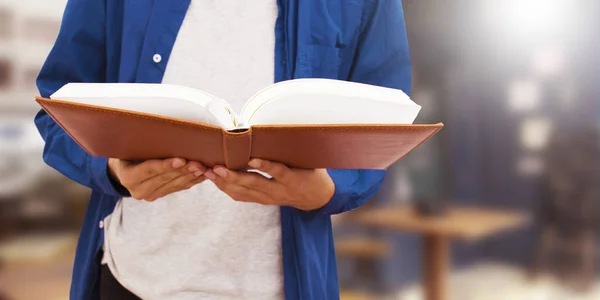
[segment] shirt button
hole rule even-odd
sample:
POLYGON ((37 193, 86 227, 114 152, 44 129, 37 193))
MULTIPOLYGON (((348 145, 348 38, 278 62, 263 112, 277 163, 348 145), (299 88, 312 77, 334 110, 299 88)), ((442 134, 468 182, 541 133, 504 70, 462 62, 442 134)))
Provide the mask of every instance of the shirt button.
POLYGON ((101 221, 99 221, 99 228, 103 228, 104 227, 104 223, 101 219, 101 221))
POLYGON ((159 54, 154 54, 153 57, 153 61, 156 63, 160 63, 162 60, 162 56, 159 54))

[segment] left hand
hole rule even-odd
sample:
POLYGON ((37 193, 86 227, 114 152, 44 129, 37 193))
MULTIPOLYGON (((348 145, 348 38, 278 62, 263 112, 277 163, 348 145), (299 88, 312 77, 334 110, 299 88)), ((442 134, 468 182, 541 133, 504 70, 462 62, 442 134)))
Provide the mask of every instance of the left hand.
POLYGON ((272 176, 271 180, 259 174, 244 171, 240 172, 229 170, 222 166, 216 166, 205 173, 206 177, 212 181, 224 192, 236 201, 251 202, 267 205, 290 206, 301 210, 308 211, 321 208, 329 202, 335 191, 335 184, 325 169, 315 169, 311 170, 290 168, 280 163, 256 159, 250 161, 249 166, 272 176))

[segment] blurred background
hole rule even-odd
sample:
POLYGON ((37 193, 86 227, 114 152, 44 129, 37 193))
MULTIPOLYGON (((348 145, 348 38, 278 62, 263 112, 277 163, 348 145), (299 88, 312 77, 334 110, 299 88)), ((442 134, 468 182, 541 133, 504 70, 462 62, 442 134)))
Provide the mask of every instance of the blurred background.
MULTIPOLYGON (((600 252, 598 176, 600 141, 598 134, 600 123, 599 97, 598 0, 403 0, 414 68, 412 98, 423 107, 417 123, 445 122, 444 131, 392 167, 380 192, 364 208, 333 218, 343 299, 456 300, 535 299, 546 300, 600 299, 599 256, 600 252)), ((0 300, 67 299, 75 244, 90 192, 45 166, 40 156, 44 145, 32 121, 37 110, 35 78, 57 34, 66 0, 0 0, 0 300)))

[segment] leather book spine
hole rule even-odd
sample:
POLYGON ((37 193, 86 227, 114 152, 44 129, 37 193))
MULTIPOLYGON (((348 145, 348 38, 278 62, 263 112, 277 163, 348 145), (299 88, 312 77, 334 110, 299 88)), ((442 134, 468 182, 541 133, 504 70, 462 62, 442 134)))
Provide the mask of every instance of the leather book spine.
POLYGON ((252 129, 241 132, 230 132, 224 131, 223 145, 226 168, 233 170, 242 170, 248 168, 248 164, 250 157, 252 141, 252 129))

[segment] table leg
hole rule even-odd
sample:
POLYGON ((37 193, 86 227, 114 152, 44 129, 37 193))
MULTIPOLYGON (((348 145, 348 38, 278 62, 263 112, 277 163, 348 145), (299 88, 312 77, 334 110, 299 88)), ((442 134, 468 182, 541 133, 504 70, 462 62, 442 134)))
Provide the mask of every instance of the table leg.
POLYGON ((447 299, 447 277, 449 273, 450 265, 450 252, 449 241, 446 237, 438 235, 427 235, 423 237, 422 262, 422 274, 424 298, 426 300, 442 300, 447 299))

